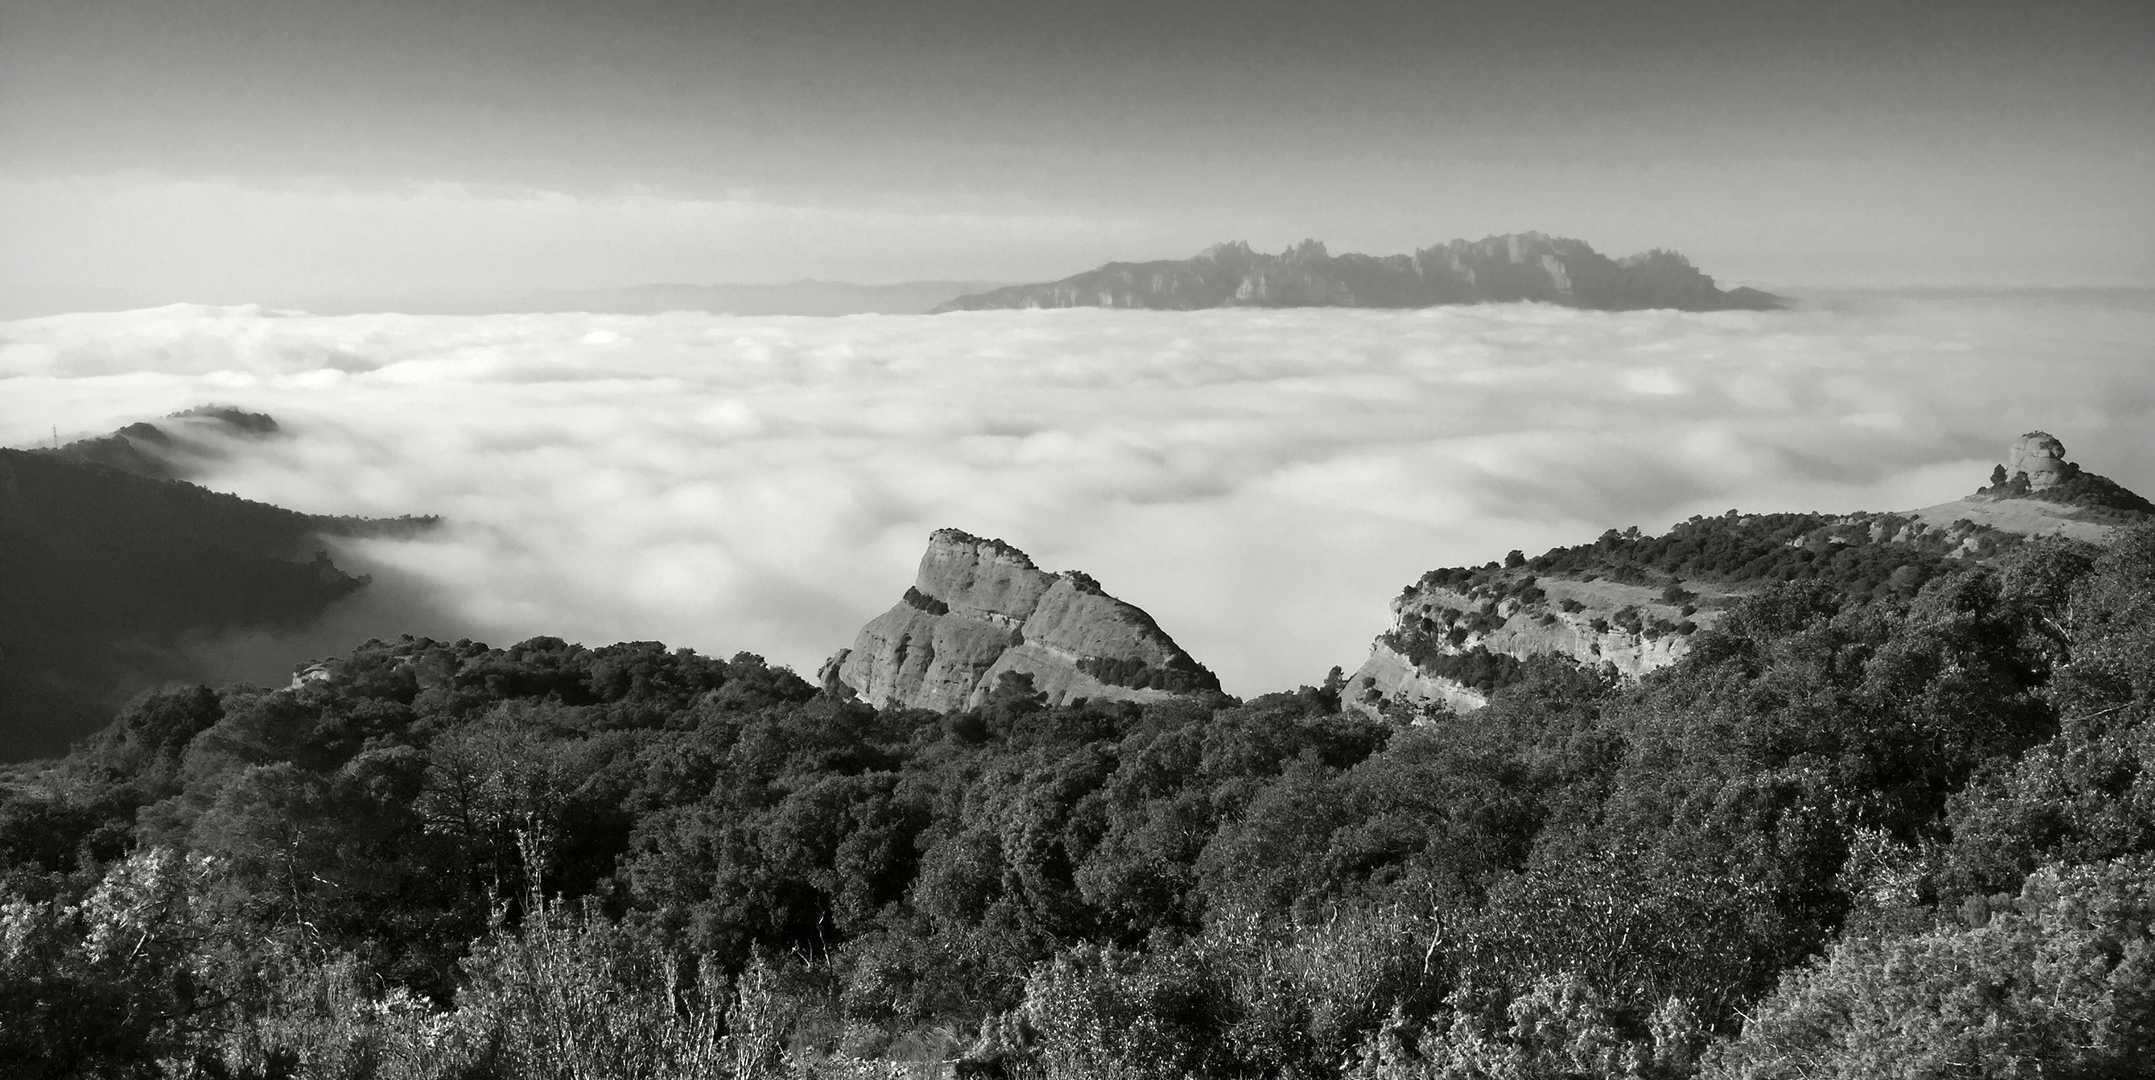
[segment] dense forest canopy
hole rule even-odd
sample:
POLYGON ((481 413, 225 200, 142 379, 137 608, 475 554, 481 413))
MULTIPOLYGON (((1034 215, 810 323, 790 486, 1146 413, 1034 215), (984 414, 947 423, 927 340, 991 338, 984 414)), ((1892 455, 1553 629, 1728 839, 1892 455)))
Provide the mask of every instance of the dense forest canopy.
POLYGON ((1917 589, 1848 590, 1818 579, 1778 582, 1736 605, 1675 667, 1624 683, 1554 659, 1525 662, 1474 715, 1407 727, 1340 711, 1340 680, 1242 702, 1211 692, 1159 702, 1046 705, 1022 677, 1006 679, 980 708, 938 715, 841 701, 748 653, 724 661, 645 642, 590 649, 543 637, 505 649, 411 638, 367 644, 288 689, 175 687, 143 695, 65 758, 12 768, 0 793, 0 1052, 24 1076, 643 1076, 886 1075, 950 1057, 969 1075, 1370 1077, 2124 1075, 2155 1057, 2155 528, 2103 549, 2061 539, 2023 543, 1994 562, 1940 564, 1917 589))

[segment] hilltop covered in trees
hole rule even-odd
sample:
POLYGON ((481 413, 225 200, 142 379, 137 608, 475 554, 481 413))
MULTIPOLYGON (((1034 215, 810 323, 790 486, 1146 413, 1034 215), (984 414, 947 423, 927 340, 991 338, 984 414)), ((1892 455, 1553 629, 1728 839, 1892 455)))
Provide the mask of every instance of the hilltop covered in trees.
POLYGON ((1773 586, 1801 582, 1852 604, 1907 599, 1933 581, 1980 563, 1997 563, 2038 538, 2110 543, 2127 530, 2155 523, 2155 505, 2122 486, 2066 460, 2062 441, 2036 430, 2014 439, 1986 485, 1962 500, 1907 512, 1725 514, 1693 517, 1658 535, 1611 528, 1591 543, 1557 547, 1533 558, 1515 549, 1500 563, 1431 569, 1393 600, 1394 626, 1375 640, 1369 658, 1350 676, 1344 701, 1354 711, 1407 719, 1443 711, 1479 708, 1536 656, 1556 656, 1633 677, 1676 663, 1691 647, 1690 634, 1715 624, 1733 604, 1773 586))
MULTIPOLYGON (((0 795, 0 1054, 26 1076, 885 1076, 901 1062, 958 1057, 970 1075, 1073 1077, 1805 1076, 2126 1074, 2155 1053, 2155 728, 2155 529, 2102 550, 2064 539, 2023 543, 1994 561, 1926 563, 1919 581, 1850 589, 1870 572, 1789 575, 1775 562, 1675 666, 1627 683, 1551 658, 1528 662, 1473 716, 1407 727, 1341 709, 1342 680, 1242 702, 1218 695, 1049 706, 1015 673, 976 706, 942 715, 843 701, 746 653, 723 661, 649 644, 372 642, 287 690, 179 688, 144 696, 64 759, 15 768, 0 795)), ((1611 545, 1644 574, 1754 565, 1757 553, 1632 545, 1611 545)))

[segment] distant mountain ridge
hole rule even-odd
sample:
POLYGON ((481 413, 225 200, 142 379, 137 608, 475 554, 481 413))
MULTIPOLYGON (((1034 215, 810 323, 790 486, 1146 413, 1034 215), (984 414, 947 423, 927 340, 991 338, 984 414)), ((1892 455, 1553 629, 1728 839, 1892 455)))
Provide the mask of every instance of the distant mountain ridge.
POLYGON ((922 314, 958 294, 990 288, 992 283, 973 281, 915 281, 876 285, 805 279, 782 284, 650 284, 613 288, 539 290, 520 296, 501 306, 503 313, 587 312, 597 314, 656 314, 672 311, 691 311, 748 316, 774 315, 828 317, 856 314, 922 314))
POLYGON ((278 424, 267 414, 249 413, 231 406, 203 406, 168 415, 163 426, 144 421, 131 423, 107 435, 77 440, 55 448, 31 451, 104 466, 151 479, 184 481, 196 475, 202 463, 220 457, 232 442, 268 438, 279 434, 278 424))
POLYGON ((1219 244, 1190 259, 1132 263, 1116 262, 1054 282, 1012 286, 955 298, 935 308, 935 313, 1000 309, 1094 307, 1182 310, 1228 307, 1303 307, 1410 308, 1490 302, 1535 301, 1586 309, 1770 310, 1784 306, 1784 299, 1752 288, 1723 290, 1679 253, 1659 249, 1615 260, 1601 254, 1582 241, 1530 232, 1491 236, 1478 241, 1456 240, 1403 255, 1330 254, 1322 243, 1307 239, 1278 255, 1259 253, 1241 241, 1219 244))

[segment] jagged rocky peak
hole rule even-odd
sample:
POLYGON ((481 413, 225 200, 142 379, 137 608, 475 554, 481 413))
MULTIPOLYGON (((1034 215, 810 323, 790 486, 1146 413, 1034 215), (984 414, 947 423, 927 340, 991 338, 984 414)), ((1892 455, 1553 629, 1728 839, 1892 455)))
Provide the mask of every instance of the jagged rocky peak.
POLYGON ((1054 583, 1055 576, 1039 570, 1025 553, 997 539, 985 539, 948 527, 932 534, 911 592, 976 619, 1021 621, 1037 607, 1041 595, 1054 583))
POLYGON ((852 645, 831 658, 821 671, 825 687, 873 702, 944 711, 978 706, 1008 673, 1025 677, 1054 704, 1080 698, 1152 700, 1177 694, 1219 689, 1217 678, 1182 649, 1142 610, 1107 594, 1093 578, 1079 571, 1041 571, 1025 553, 1002 541, 947 528, 932 533, 914 581, 900 602, 863 628, 852 645))
POLYGON ((1280 257, 1280 262, 1285 265, 1293 265, 1305 263, 1317 263, 1329 260, 1330 256, 1325 245, 1316 239, 1307 238, 1286 249, 1280 257))
POLYGON ((1255 252, 1246 241, 1234 240, 1211 245, 1195 258, 1222 263, 1243 264, 1257 257, 1255 252))

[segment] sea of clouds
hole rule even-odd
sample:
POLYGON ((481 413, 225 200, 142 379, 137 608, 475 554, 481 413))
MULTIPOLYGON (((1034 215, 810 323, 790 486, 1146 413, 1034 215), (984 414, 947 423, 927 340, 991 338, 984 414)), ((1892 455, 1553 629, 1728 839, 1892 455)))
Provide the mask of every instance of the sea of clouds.
POLYGON ((1289 688, 1359 662, 1388 619, 1386 602, 1421 572, 1731 509, 1908 509, 1951 500, 1983 483, 2008 438, 2037 427, 2054 432, 2084 466, 2155 494, 2155 298, 2145 291, 1949 296, 1841 295, 1772 313, 1589 313, 1530 304, 1389 311, 1007 312, 824 319, 703 315, 340 316, 190 306, 0 322, 0 444, 24 446, 88 435, 211 402, 272 414, 284 434, 235 446, 200 478, 208 486, 314 513, 441 516, 447 525, 423 540, 346 542, 338 562, 377 574, 371 594, 300 640, 233 644, 232 673, 270 679, 295 659, 406 631, 507 643, 540 633, 596 643, 653 639, 721 655, 753 650, 808 674, 907 587, 929 531, 947 525, 1013 542, 1047 569, 1081 568, 1147 611, 1240 695, 1289 688))

